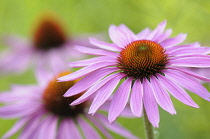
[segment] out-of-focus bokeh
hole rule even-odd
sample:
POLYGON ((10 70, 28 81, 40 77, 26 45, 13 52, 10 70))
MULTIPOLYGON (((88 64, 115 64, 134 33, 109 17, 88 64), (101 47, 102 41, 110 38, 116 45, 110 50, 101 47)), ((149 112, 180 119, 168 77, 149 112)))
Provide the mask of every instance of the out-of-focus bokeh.
MULTIPOLYGON (((157 1, 151 0, 82 0, 38 0, 34 1, 26 0, 0 0, 0 35, 10 34, 19 35, 29 39, 31 38, 34 26, 38 18, 44 13, 49 12, 53 13, 62 20, 69 34, 104 34, 108 37, 108 28, 111 23, 117 25, 124 23, 136 33, 147 27, 154 28, 162 21, 166 19, 167 21, 167 28, 173 28, 173 36, 174 36, 181 32, 189 34, 185 42, 188 43, 199 41, 204 46, 210 46, 210 0, 184 0, 180 1, 176 0, 161 0, 157 1)), ((177 111, 177 115, 171 115, 160 109, 160 127, 156 131, 156 135, 161 139, 209 139, 210 135, 210 103, 200 98, 194 94, 190 93, 193 99, 200 107, 199 109, 192 108, 185 105, 173 98, 174 105, 177 111)), ((28 84, 35 83, 32 69, 21 75, 9 75, 0 77, 0 91, 5 91, 9 89, 11 84, 28 84)), ((126 119, 118 118, 119 121, 136 135, 144 139, 143 123, 142 118, 126 119)), ((15 122, 15 120, 10 120, 0 119, 0 138, 15 122)), ((0 50, 4 50, 6 46, 0 44, 0 50)), ((115 134, 115 139, 120 138, 121 137, 115 134)), ((210 85, 205 86, 210 90, 210 85)), ((17 135, 13 137, 13 139, 17 138, 17 135)))

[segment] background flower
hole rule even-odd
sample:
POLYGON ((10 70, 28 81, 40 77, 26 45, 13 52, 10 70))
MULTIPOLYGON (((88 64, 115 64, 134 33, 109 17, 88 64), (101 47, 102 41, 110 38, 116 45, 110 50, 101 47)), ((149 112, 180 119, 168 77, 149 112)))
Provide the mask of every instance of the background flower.
MULTIPOLYGON (((101 113, 98 113, 93 117, 87 114, 86 108, 89 106, 89 100, 87 100, 83 103, 79 105, 75 106, 68 105, 74 100, 79 97, 78 95, 64 99, 63 95, 76 81, 64 82, 66 83, 57 82, 56 78, 62 76, 70 72, 62 72, 57 76, 53 76, 45 72, 41 73, 41 72, 37 74, 38 78, 38 86, 34 85, 26 85, 18 86, 20 85, 13 86, 11 91, 6 92, 0 94, 0 103, 3 103, 5 105, 0 107, 0 117, 8 119, 13 118, 21 118, 17 122, 2 138, 8 138, 20 130, 21 132, 19 138, 34 138, 52 139, 56 138, 63 139, 74 138, 76 139, 85 138, 89 139, 96 138, 96 139, 101 138, 99 131, 107 138, 112 138, 112 136, 107 130, 117 133, 124 137, 133 139, 137 138, 124 128, 118 123, 115 123, 111 125, 108 122, 105 115, 101 113)), ((106 106, 101 109, 106 112, 106 106)))
POLYGON ((21 38, 20 36, 10 35, 6 36, 6 34, 2 39, 3 43, 9 48, 2 52, 0 58, 0 69, 1 73, 5 73, 24 72, 28 67, 32 67, 36 69, 42 69, 49 70, 57 72, 57 67, 65 69, 65 67, 67 60, 73 60, 81 58, 85 56, 77 52, 73 49, 74 45, 83 44, 89 44, 86 38, 81 36, 76 37, 72 35, 68 35, 65 29, 60 21, 51 14, 48 13, 43 15, 38 21, 35 27, 31 39, 21 38))

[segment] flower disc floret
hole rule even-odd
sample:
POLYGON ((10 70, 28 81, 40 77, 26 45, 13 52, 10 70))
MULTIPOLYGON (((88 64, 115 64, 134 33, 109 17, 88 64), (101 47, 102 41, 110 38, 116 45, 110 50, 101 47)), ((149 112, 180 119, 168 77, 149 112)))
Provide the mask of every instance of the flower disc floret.
MULTIPOLYGON (((84 113, 84 110, 86 106, 86 104, 85 102, 80 104, 76 106, 70 106, 69 104, 71 103, 82 95, 83 94, 74 95, 76 96, 67 97, 63 97, 63 96, 68 89, 74 85, 77 81, 61 82, 57 82, 57 77, 50 81, 43 94, 43 97, 45 108, 49 111, 59 116, 64 117, 74 117, 78 116, 78 114, 84 113)), ((58 77, 60 77, 64 75, 71 73, 69 72, 63 72, 58 75, 58 77)))
POLYGON ((141 81, 144 77, 148 78, 151 76, 156 74, 157 73, 163 73, 160 71, 164 69, 167 62, 167 54, 166 56, 165 51, 161 46, 161 45, 155 42, 148 40, 138 40, 140 41, 135 41, 129 44, 121 51, 119 56, 118 59, 118 66, 121 71, 126 74, 130 77, 134 77, 136 79, 141 79, 141 81))

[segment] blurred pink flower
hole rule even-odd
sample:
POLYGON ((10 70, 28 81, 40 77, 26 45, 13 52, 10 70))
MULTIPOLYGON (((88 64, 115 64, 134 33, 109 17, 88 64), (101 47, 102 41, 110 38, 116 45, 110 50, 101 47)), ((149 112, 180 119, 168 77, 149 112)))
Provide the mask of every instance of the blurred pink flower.
POLYGON ((89 114, 94 114, 107 100, 115 90, 109 110, 108 117, 109 121, 112 122, 120 115, 130 98, 130 104, 131 110, 135 116, 140 117, 144 107, 149 120, 154 127, 158 127, 160 118, 159 117, 158 105, 171 114, 176 114, 172 101, 171 101, 169 93, 183 103, 192 107, 198 108, 198 106, 183 88, 184 88, 198 95, 204 99, 210 102, 210 93, 196 80, 199 79, 205 81, 210 82, 210 79, 198 75, 186 69, 188 67, 210 67, 210 56, 206 54, 210 52, 210 47, 201 47, 199 43, 180 45, 185 39, 187 35, 182 33, 173 38, 169 38, 172 32, 171 28, 164 31, 166 25, 166 21, 162 21, 153 31, 147 28, 137 34, 135 34, 123 24, 119 26, 111 25, 109 29, 109 36, 113 43, 106 43, 93 38, 89 41, 99 49, 93 49, 81 46, 76 47, 77 50, 86 54, 98 55, 98 57, 76 62, 71 62, 69 67, 85 67, 71 74, 58 78, 59 81, 70 81, 81 77, 85 77, 66 92, 65 97, 73 96, 80 93, 85 90, 87 91, 70 105, 78 105, 91 96, 96 95, 89 110, 89 114))
POLYGON ((3 42, 8 48, 0 54, 0 73, 6 73, 23 72, 29 67, 38 68, 56 71, 58 67, 63 67, 65 69, 66 62, 70 60, 81 59, 84 55, 74 50, 73 47, 75 45, 89 45, 87 38, 83 36, 72 36, 68 37, 65 28, 63 28, 61 23, 55 18, 51 15, 47 15, 43 16, 35 28, 33 35, 31 39, 26 39, 16 36, 7 36, 3 37, 3 42))
MULTIPOLYGON (((102 113, 98 113, 93 116, 87 114, 86 110, 89 105, 90 101, 89 99, 80 104, 76 106, 70 106, 69 104, 80 96, 81 94, 70 97, 63 97, 63 95, 68 89, 70 87, 78 81, 78 80, 67 82, 57 82, 56 78, 70 73, 68 72, 62 72, 57 76, 53 76, 44 72, 39 72, 37 75, 38 85, 13 86, 11 91, 0 93, 0 103, 3 103, 4 105, 0 107, 0 117, 5 119, 20 118, 10 131, 9 131, 1 138, 5 139, 10 137, 16 133, 21 130, 19 138, 24 139, 30 138, 31 139, 66 139, 70 138, 77 139, 81 139, 85 137, 87 139, 97 139, 102 138, 98 132, 99 130, 107 138, 112 138, 111 134, 107 131, 109 130, 127 138, 132 139, 136 139, 137 137, 133 135, 127 130, 118 123, 110 125, 104 113, 107 109, 107 106, 101 107, 101 111, 105 111, 102 113)), ((125 111, 123 116, 129 116, 129 114, 125 111)))

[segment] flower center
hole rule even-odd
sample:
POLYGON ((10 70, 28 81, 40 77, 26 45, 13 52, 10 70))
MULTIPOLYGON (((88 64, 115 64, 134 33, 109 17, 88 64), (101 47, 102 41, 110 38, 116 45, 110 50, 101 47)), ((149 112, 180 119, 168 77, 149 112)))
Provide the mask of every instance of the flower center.
POLYGON ((137 40, 139 41, 135 41, 127 45, 120 53, 118 59, 118 67, 122 72, 126 74, 130 77, 134 77, 136 79, 141 79, 141 80, 145 77, 149 79, 150 77, 151 76, 156 74, 157 73, 163 73, 160 71, 164 69, 166 64, 167 64, 167 55, 164 50, 161 46, 161 45, 155 42, 147 40, 137 40))
POLYGON ((81 96, 82 94, 77 95, 70 97, 63 97, 63 96, 68 89, 74 85, 77 81, 59 82, 57 82, 57 78, 71 73, 69 72, 64 72, 62 73, 61 73, 56 77, 52 80, 51 80, 45 90, 43 95, 44 105, 45 107, 48 111, 61 117, 73 117, 73 118, 82 113, 84 113, 84 110, 86 106, 86 102, 84 102, 78 105, 74 106, 70 106, 71 101, 72 102, 81 96))
POLYGON ((38 25, 34 33, 33 39, 34 45, 34 46, 36 49, 45 51, 51 49, 51 48, 55 48, 62 47, 62 46, 66 41, 66 35, 63 29, 58 22, 54 19, 49 17, 44 17, 38 25))

